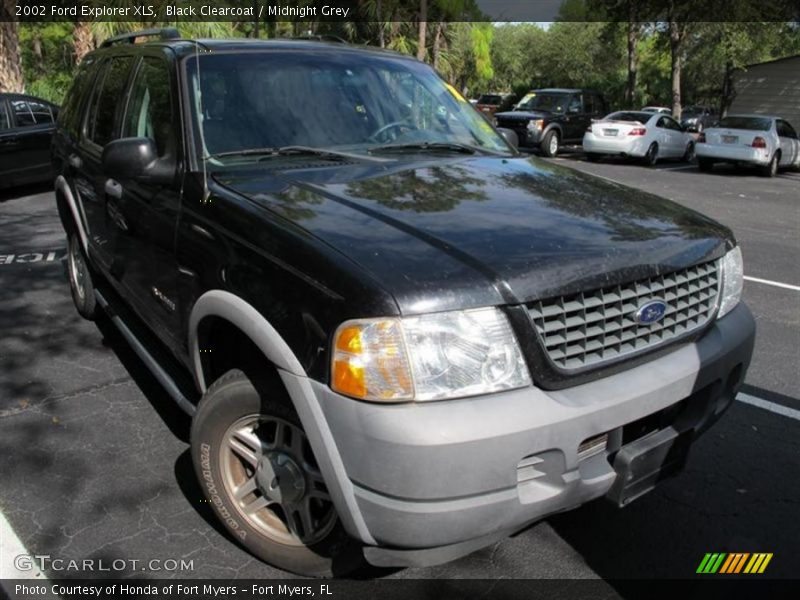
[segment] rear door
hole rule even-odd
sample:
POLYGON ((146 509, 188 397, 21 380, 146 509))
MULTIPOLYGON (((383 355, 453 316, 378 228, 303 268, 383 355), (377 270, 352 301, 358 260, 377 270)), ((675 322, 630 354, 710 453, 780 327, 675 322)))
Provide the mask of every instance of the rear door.
POLYGON ((563 142, 570 143, 581 140, 586 129, 589 125, 591 120, 585 112, 584 107, 582 94, 575 94, 570 96, 567 105, 564 128, 564 138, 563 142))
POLYGON ((88 226, 90 241, 90 252, 110 277, 111 283, 117 285, 123 265, 113 263, 114 253, 113 249, 117 234, 126 227, 120 216, 116 198, 109 196, 106 189, 107 178, 103 176, 101 160, 104 146, 109 142, 118 138, 119 124, 124 108, 125 95, 135 60, 131 55, 117 55, 105 59, 95 80, 94 88, 89 100, 87 112, 83 125, 78 154, 73 162, 75 186, 80 196, 88 226))
POLYGON ((780 144, 781 153, 780 166, 786 166, 796 165, 800 164, 800 143, 797 133, 791 125, 786 121, 780 119, 776 121, 776 128, 780 144))

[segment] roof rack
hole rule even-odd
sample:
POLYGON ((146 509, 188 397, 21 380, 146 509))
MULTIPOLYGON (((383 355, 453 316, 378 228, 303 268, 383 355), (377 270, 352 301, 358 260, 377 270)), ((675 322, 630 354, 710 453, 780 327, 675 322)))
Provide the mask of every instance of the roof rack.
POLYGON ((176 28, 157 28, 131 32, 117 35, 105 40, 101 45, 101 48, 109 47, 118 44, 126 43, 131 44, 135 43, 135 40, 142 37, 157 37, 162 40, 179 39, 182 37, 176 28))

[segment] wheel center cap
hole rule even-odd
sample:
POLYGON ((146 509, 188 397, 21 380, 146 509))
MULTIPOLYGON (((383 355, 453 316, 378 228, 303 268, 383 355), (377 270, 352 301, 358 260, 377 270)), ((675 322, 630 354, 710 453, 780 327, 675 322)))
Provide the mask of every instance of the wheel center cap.
POLYGON ((305 480, 302 470, 290 456, 282 452, 271 452, 264 455, 259 461, 256 475, 256 479, 259 489, 269 500, 282 504, 293 504, 299 502, 305 494, 305 480))

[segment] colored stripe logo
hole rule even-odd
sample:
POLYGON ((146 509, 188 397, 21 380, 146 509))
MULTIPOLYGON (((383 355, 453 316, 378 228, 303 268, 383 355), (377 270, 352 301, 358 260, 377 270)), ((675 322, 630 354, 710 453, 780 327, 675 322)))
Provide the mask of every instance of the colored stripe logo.
POLYGON ((699 574, 738 574, 742 573, 749 574, 762 574, 773 557, 773 553, 706 553, 696 571, 699 574))

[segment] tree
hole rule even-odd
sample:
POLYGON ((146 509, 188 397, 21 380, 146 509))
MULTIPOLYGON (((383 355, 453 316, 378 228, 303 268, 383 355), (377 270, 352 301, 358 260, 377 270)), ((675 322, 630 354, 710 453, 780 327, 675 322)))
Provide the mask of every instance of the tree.
POLYGON ((77 21, 74 25, 72 37, 73 41, 73 57, 76 65, 80 63, 84 56, 95 49, 94 37, 92 32, 91 23, 84 21, 77 21))
POLYGON ((426 39, 427 27, 428 11, 427 0, 420 0, 419 22, 418 29, 417 59, 424 60, 426 56, 426 39))
POLYGON ((16 0, 0 0, 0 92, 24 92, 24 84, 19 44, 19 24, 16 17, 16 0))

